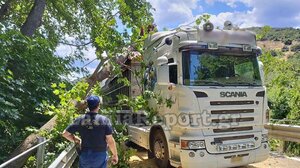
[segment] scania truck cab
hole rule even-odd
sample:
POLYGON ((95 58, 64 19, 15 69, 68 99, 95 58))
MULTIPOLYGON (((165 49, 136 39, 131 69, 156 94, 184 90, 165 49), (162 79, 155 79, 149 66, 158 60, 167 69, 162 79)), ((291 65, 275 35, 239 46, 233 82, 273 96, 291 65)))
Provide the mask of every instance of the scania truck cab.
POLYGON ((171 31, 159 32, 152 35, 145 41, 143 58, 148 66, 145 73, 145 88, 151 90, 172 102, 172 106, 161 105, 150 101, 150 106, 156 109, 162 122, 146 125, 128 125, 128 131, 131 141, 149 150, 150 156, 155 158, 158 167, 166 167, 170 166, 188 168, 194 168, 198 167, 209 168, 234 167, 259 162, 267 159, 269 151, 267 130, 263 127, 269 120, 266 91, 264 86, 262 64, 257 60, 261 50, 257 47, 255 34, 244 30, 233 30, 229 28, 225 30, 213 29, 212 23, 205 23, 202 28, 188 27, 181 27, 171 31))

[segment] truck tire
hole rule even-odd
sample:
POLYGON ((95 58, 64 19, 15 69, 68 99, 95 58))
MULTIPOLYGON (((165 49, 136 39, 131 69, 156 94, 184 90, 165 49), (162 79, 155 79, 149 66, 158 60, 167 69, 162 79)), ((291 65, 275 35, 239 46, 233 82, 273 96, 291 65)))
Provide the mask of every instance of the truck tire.
POLYGON ((158 131, 154 132, 153 139, 153 141, 151 141, 151 150, 154 157, 156 163, 158 167, 163 168, 170 168, 171 166, 169 160, 169 153, 168 146, 164 133, 160 130, 156 130, 158 131))

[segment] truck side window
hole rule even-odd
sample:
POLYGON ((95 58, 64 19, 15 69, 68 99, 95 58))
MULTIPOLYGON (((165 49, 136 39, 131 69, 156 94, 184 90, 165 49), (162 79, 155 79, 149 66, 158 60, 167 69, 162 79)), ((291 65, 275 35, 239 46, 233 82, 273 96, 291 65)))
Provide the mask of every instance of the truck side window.
POLYGON ((169 65, 169 79, 171 83, 177 84, 177 65, 169 65))

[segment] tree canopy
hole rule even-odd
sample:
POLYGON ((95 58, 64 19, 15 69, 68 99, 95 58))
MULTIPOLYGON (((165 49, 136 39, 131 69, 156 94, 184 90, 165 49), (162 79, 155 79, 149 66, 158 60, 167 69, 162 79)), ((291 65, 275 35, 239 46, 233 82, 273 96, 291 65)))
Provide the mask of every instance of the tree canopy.
POLYGON ((103 64, 102 52, 106 52, 110 57, 120 52, 125 45, 132 44, 137 50, 141 48, 141 42, 144 37, 140 35, 140 30, 152 24, 153 20, 151 13, 151 5, 144 0, 43 0, 0 0, 0 63, 1 67, 0 72, 0 104, 2 108, 0 110, 0 140, 4 147, 0 154, 0 163, 4 159, 19 142, 29 133, 23 130, 25 126, 33 126, 37 127, 42 125, 50 118, 42 114, 41 109, 45 100, 51 103, 58 103, 58 99, 52 92, 51 84, 64 82, 68 88, 71 84, 66 80, 66 76, 75 71, 80 71, 81 69, 74 66, 74 61, 84 59, 82 49, 92 46, 96 48, 96 54, 103 64), (67 45, 75 48, 75 52, 69 55, 57 55, 56 50, 59 45, 67 45))

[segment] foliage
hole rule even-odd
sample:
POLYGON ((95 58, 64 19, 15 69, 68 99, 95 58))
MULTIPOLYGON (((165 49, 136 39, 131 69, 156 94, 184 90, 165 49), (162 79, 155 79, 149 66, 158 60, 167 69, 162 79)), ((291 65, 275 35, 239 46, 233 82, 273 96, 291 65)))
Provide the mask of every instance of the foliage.
MULTIPOLYGON (((75 0, 54 0, 56 1, 47 0, 46 8, 44 12, 42 25, 38 30, 35 35, 42 35, 51 41, 56 43, 63 42, 67 42, 67 36, 74 38, 75 44, 84 44, 91 41, 95 42, 95 39, 100 37, 100 39, 105 45, 113 47, 113 46, 122 41, 116 40, 123 34, 118 32, 116 28, 117 24, 117 17, 128 29, 132 29, 133 35, 137 35, 137 29, 146 24, 153 22, 150 12, 151 4, 143 0, 128 0, 124 1, 118 0, 98 1, 90 0, 81 1, 75 0), (112 43, 105 43, 111 39, 109 38, 113 38, 117 41, 111 40, 112 43)), ((11 27, 21 27, 27 17, 34 2, 30 0, 26 0, 22 1, 12 1, 8 12, 2 21, 0 22, 11 27)), ((102 52, 103 50, 102 46, 98 46, 102 52)), ((128 33, 124 33, 128 36, 128 33)))
POLYGON ((210 21, 209 20, 211 16, 212 15, 206 14, 202 14, 204 15, 201 15, 197 18, 195 22, 198 27, 202 22, 206 23, 210 21))
MULTIPOLYGON (((290 28, 271 28, 271 30, 264 34, 266 35, 260 40, 264 40, 281 41, 285 43, 289 41, 299 41, 300 39, 300 29, 290 28)), ((254 28, 249 28, 246 30, 250 30, 255 32, 259 34, 263 31, 261 27, 252 27, 254 28)))
MULTIPOLYGON (((55 128, 49 132, 40 132, 40 135, 48 138, 46 139, 51 139, 51 141, 47 147, 47 157, 45 165, 49 165, 55 157, 54 153, 58 154, 67 147, 68 143, 65 142, 61 136, 61 132, 66 128, 68 124, 74 120, 79 114, 76 110, 73 100, 79 101, 83 101, 82 99, 88 86, 88 84, 84 82, 78 82, 71 90, 67 90, 63 83, 58 84, 54 83, 52 84, 53 92, 59 97, 60 101, 59 105, 55 106, 52 104, 45 104, 44 107, 49 115, 56 115, 57 119, 55 128)), ((121 168, 129 166, 129 160, 131 156, 135 154, 135 150, 127 148, 124 144, 130 138, 126 134, 126 126, 118 122, 117 109, 121 109, 121 104, 117 107, 101 107, 101 114, 108 116, 111 120, 114 130, 114 137, 116 141, 117 145, 118 152, 119 158, 119 164, 111 167, 117 167, 121 168)), ((145 105, 146 103, 144 99, 140 97, 136 100, 132 100, 126 101, 133 107, 137 106, 141 108, 140 104, 145 105)), ((101 90, 99 85, 93 89, 93 94, 101 95, 101 90)), ((35 163, 32 158, 26 165, 32 165, 35 163)), ((150 97, 146 91, 145 97, 150 97)))
POLYGON ((150 107, 149 105, 149 101, 155 101, 156 104, 161 104, 165 103, 167 105, 165 106, 171 107, 173 102, 170 101, 172 100, 166 99, 167 100, 163 101, 162 97, 158 95, 151 91, 147 90, 143 94, 136 97, 130 97, 121 94, 117 96, 118 98, 118 105, 120 109, 124 106, 129 107, 133 112, 144 111, 146 112, 147 121, 148 123, 147 124, 155 122, 156 118, 155 117, 157 113, 156 109, 150 107))
MULTIPOLYGON (((19 31, 26 20, 30 15, 32 7, 37 1, 26 0, 22 1, 1 1, 0 7, 6 2, 10 3, 7 13, 0 16, 0 54, 1 52, 0 63, 1 67, 0 72, 1 76, 0 83, 0 104, 2 108, 0 112, 0 139, 4 147, 0 154, 0 161, 12 151, 19 143, 28 133, 19 130, 28 125, 38 127, 42 125, 49 119, 50 115, 44 115, 43 109, 48 107, 48 114, 58 114, 56 105, 59 104, 59 109, 70 103, 65 101, 71 99, 62 95, 66 93, 71 86, 64 80, 68 74, 82 70, 73 66, 74 60, 83 60, 83 54, 82 50, 93 45, 96 49, 96 53, 102 61, 101 53, 106 52, 111 58, 122 50, 124 45, 132 44, 139 51, 142 45, 139 41, 143 41, 145 36, 140 37, 139 32, 141 28, 146 27, 153 22, 150 3, 143 0, 115 0, 101 1, 87 0, 81 1, 75 0, 47 0, 41 24, 32 37, 24 37, 19 31), (61 45, 67 45, 72 47, 73 53, 67 56, 56 56, 56 48, 61 45), (52 82, 58 84, 61 82, 66 83, 63 90, 59 84, 59 89, 55 89, 53 93, 50 86, 52 82), (42 105, 42 100, 51 106, 42 105), (59 95, 60 100, 53 95, 59 95)), ((57 124, 61 128, 56 128, 56 132, 51 132, 51 136, 58 137, 58 132, 67 124, 65 124, 69 118, 62 118, 67 120, 57 124)), ((53 143, 50 148, 54 150, 53 143)), ((57 142, 62 139, 57 138, 57 142)), ((73 108, 68 111, 74 111, 73 108)))
POLYGON ((19 144, 28 133, 27 133, 24 131, 19 129, 13 125, 12 121, 8 121, 0 119, 0 141, 1 145, 0 158, 0 162, 2 162, 7 159, 7 155, 12 151, 13 151, 16 146, 16 144, 19 144))
POLYGON ((32 39, 25 37, 18 32, 14 31, 10 31, 0 36, 1 43, 0 50, 3 55, 1 58, 1 73, 4 78, 1 78, 1 87, 3 90, 0 96, 5 98, 6 102, 10 102, 12 104, 1 104, 3 112, 0 112, 7 117, 14 117, 19 118, 20 116, 16 114, 17 111, 22 112, 22 119, 23 123, 28 123, 27 119, 23 117, 32 118, 32 112, 41 102, 42 99, 48 101, 50 100, 55 101, 54 95, 51 94, 52 90, 49 83, 63 81, 61 75, 68 75, 73 70, 70 66, 70 60, 65 59, 53 55, 54 49, 53 45, 45 39, 41 38, 32 39), (11 112, 15 112, 15 115, 11 115, 11 112))
MULTIPOLYGON (((121 94, 117 95, 118 102, 114 106, 108 105, 110 106, 105 106, 105 105, 101 107, 101 113, 105 115, 110 117, 115 131, 114 137, 116 141, 118 150, 119 160, 120 163, 114 166, 111 165, 111 167, 119 167, 117 168, 129 167, 129 158, 135 154, 135 150, 132 149, 125 146, 125 142, 129 140, 129 136, 127 133, 127 124, 125 124, 119 119, 120 115, 117 111, 120 111, 125 106, 132 110, 133 114, 130 115, 134 117, 134 113, 140 111, 144 111, 146 116, 146 120, 144 124, 151 124, 155 122, 159 122, 160 121, 156 118, 157 110, 150 106, 150 102, 161 105, 165 105, 170 109, 174 102, 170 99, 163 99, 161 95, 154 93, 153 91, 147 90, 142 85, 144 82, 145 63, 141 61, 141 67, 134 71, 130 70, 132 75, 136 78, 139 84, 140 88, 139 88, 142 94, 138 96, 134 97, 128 97, 127 95, 121 94)), ((114 71, 114 75, 118 78, 118 82, 126 85, 130 85, 130 83, 126 77, 122 76, 122 72, 120 69, 114 71)), ((93 89, 96 95, 101 95, 106 98, 101 91, 101 86, 99 85, 93 89)))
POLYGON ((258 41, 259 40, 264 40, 265 39, 267 34, 271 31, 272 28, 269 26, 263 26, 258 34, 256 36, 258 41))
MULTIPOLYGON (((74 100, 79 101, 85 101, 81 99, 85 97, 85 91, 88 87, 88 84, 86 82, 80 81, 73 88, 69 90, 64 83, 52 83, 51 87, 53 88, 53 93, 58 96, 60 101, 58 105, 50 104, 44 101, 44 109, 46 114, 52 116, 56 115, 56 124, 53 130, 47 131, 39 131, 40 136, 46 137, 46 139, 51 139, 46 147, 46 156, 44 165, 50 165, 58 155, 60 153, 69 145, 63 138, 61 134, 66 127, 76 118, 79 114, 75 107, 74 100)), ((27 162, 27 164, 29 167, 36 163, 32 159, 27 162)))
POLYGON ((116 165, 110 165, 110 167, 116 168, 120 168, 129 167, 129 161, 130 157, 134 155, 137 152, 133 149, 131 149, 125 146, 125 142, 128 141, 129 137, 126 132, 126 125, 119 123, 118 120, 117 108, 112 107, 114 108, 109 107, 103 108, 102 106, 101 110, 101 114, 109 117, 110 118, 114 129, 114 133, 113 135, 116 142, 117 149, 118 153, 119 163, 116 165))
POLYGON ((291 46, 291 51, 296 52, 300 52, 300 44, 296 44, 291 46))
MULTIPOLYGON (((49 132, 40 132, 41 136, 45 136, 49 139, 51 139, 51 141, 48 148, 46 164, 50 164, 55 157, 54 153, 58 153, 67 147, 68 143, 61 138, 61 133, 74 118, 76 118, 79 114, 73 102, 75 100, 78 102, 82 102, 85 96, 88 84, 84 82, 78 82, 71 90, 67 90, 65 83, 52 83, 53 93, 59 97, 60 101, 59 105, 49 104, 44 104, 44 110, 47 109, 47 114, 57 116, 56 125, 54 129, 49 132)), ((124 144, 129 138, 126 132, 126 126, 118 122, 117 113, 117 109, 121 109, 122 103, 121 103, 116 107, 101 107, 101 114, 108 116, 111 120, 114 130, 114 136, 115 140, 116 140, 119 158, 119 163, 115 166, 111 167, 129 167, 129 160, 131 156, 135 153, 135 150, 127 148, 124 144)), ((151 98, 151 93, 146 91, 144 94, 136 99, 131 99, 126 102, 128 106, 128 103, 133 109, 133 106, 137 110, 141 109, 145 107, 147 103, 143 97, 151 98)), ((115 76, 120 76, 122 72, 120 65, 112 61, 113 68, 115 76)), ((100 85, 98 84, 93 88, 92 92, 97 95, 101 95, 102 94, 100 85)), ((130 85, 130 82, 125 78, 119 78, 118 82, 122 83, 125 85, 130 85)), ((142 75, 143 73, 137 71, 136 74, 142 75)), ((154 115, 150 113, 149 118, 153 117, 154 115)), ((126 101, 124 98, 122 101, 126 101)), ((119 96, 122 97, 122 95, 119 96)))
MULTIPOLYGON (((31 39, 24 36, 17 31, 9 30, 0 35, 0 51, 1 55, 0 60, 0 107, 0 131, 1 141, 3 148, 0 153, 1 156, 7 156, 29 132, 26 133, 25 128, 29 126, 38 127, 46 121, 48 117, 43 115, 43 112, 36 110, 42 104, 42 100, 52 102, 54 103, 57 99, 52 93, 52 89, 48 83, 64 81, 63 76, 67 75, 74 70, 70 65, 72 61, 66 58, 62 58, 54 55, 54 47, 52 43, 43 38, 39 38, 31 39)), ((5 159, 1 157, 0 161, 5 159)))
POLYGON ((277 57, 272 57, 269 51, 260 58, 264 65, 266 85, 268 89, 268 97, 272 104, 271 108, 272 110, 272 118, 277 119, 281 119, 285 118, 297 120, 300 119, 300 108, 299 104, 300 96, 299 66, 295 66, 294 62, 286 61, 277 57))
POLYGON ((270 139, 269 142, 270 147, 271 151, 283 152, 289 156, 300 156, 300 144, 298 143, 285 141, 274 139, 270 139))
POLYGON ((279 149, 277 148, 279 148, 281 143, 283 143, 279 140, 275 139, 269 139, 269 143, 270 149, 271 151, 275 151, 279 149))
POLYGON ((300 152, 299 148, 300 150, 300 145, 299 143, 291 142, 286 142, 285 146, 286 144, 286 147, 285 152, 289 155, 293 156, 297 155, 295 156, 300 156, 300 152))
MULTIPOLYGON (((268 91, 268 98, 271 103, 271 116, 273 121, 286 124, 299 124, 300 116, 300 65, 300 61, 298 52, 287 60, 287 61, 278 57, 272 57, 271 52, 266 52, 261 56, 260 60, 263 62, 264 66, 265 75, 266 79, 265 80, 268 91)), ((284 142, 284 150, 287 154, 292 155, 300 155, 299 151, 300 147, 298 143, 292 142, 284 142)), ((271 140, 270 143, 271 149, 274 150, 278 147, 279 141, 271 140)))
POLYGON ((294 66, 299 67, 300 65, 300 53, 298 52, 299 53, 294 53, 294 55, 290 56, 289 56, 287 61, 293 64, 294 66))
POLYGON ((25 168, 36 167, 36 158, 34 156, 30 156, 26 164, 27 165, 24 165, 25 168))

